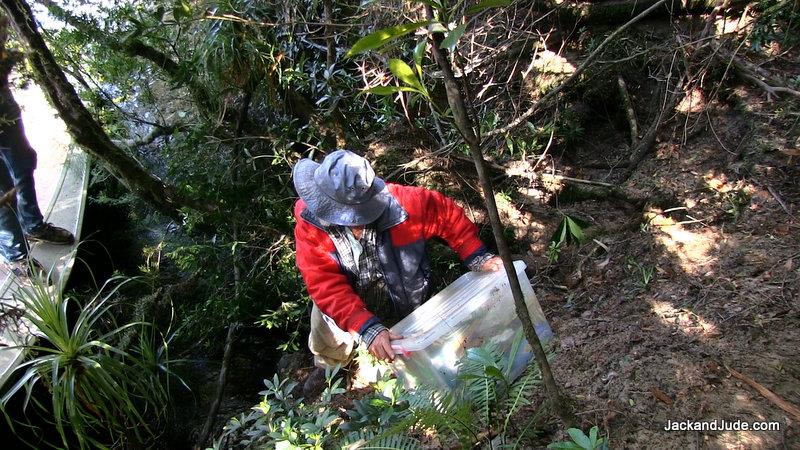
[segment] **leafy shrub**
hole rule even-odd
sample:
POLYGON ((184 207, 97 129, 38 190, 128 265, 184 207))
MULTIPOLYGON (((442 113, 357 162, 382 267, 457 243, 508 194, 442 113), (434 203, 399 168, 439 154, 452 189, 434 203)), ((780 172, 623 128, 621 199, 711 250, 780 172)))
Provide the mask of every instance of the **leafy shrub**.
POLYGON ((9 401, 25 388, 25 409, 32 398, 35 407, 45 415, 51 415, 52 422, 66 447, 75 438, 81 448, 104 448, 103 435, 114 441, 144 443, 156 436, 156 431, 150 424, 161 416, 168 401, 166 378, 171 375, 166 341, 149 323, 137 322, 117 326, 110 312, 112 306, 110 300, 119 289, 131 280, 110 279, 92 299, 82 306, 39 279, 29 286, 21 286, 16 298, 23 312, 21 323, 34 330, 37 338, 19 346, 30 357, 14 370, 19 380, 0 397, 3 412, 10 421, 6 407, 9 401), (47 387, 53 401, 48 405, 41 403, 31 396, 36 385, 47 387), (128 329, 141 328, 138 339, 128 339, 128 345, 120 344, 128 329), (73 306, 77 311, 77 317, 70 317, 73 306))
POLYGON ((482 440, 484 435, 497 435, 504 448, 519 448, 533 429, 533 421, 520 430, 512 419, 523 406, 529 405, 542 377, 537 367, 532 363, 518 380, 511 382, 511 368, 523 341, 520 331, 509 355, 504 355, 491 345, 469 349, 459 364, 459 384, 452 392, 442 393, 425 386, 411 390, 405 389, 397 380, 386 375, 372 386, 374 391, 353 402, 353 407, 340 416, 332 402, 334 396, 344 392, 334 370, 326 373, 328 385, 317 403, 308 404, 292 395, 297 383, 281 380, 276 376, 264 382, 267 389, 260 393, 264 399, 249 412, 232 418, 213 448, 251 448, 255 447, 316 449, 327 448, 374 448, 417 449, 422 448, 418 437, 427 430, 434 431, 440 439, 453 440, 467 449, 482 440))
POLYGON ((798 42, 798 31, 800 31, 800 9, 795 2, 788 0, 760 0, 754 3, 756 13, 753 28, 750 37, 750 45, 752 49, 758 51, 768 46, 773 42, 780 42, 784 45, 791 45, 798 42))

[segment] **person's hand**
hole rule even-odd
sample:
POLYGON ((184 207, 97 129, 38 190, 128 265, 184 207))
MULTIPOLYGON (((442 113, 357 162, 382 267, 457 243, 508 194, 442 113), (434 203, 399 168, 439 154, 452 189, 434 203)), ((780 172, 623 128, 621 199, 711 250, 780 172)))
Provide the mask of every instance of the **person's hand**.
POLYGON ((500 270, 504 267, 502 260, 499 256, 495 256, 488 260, 480 267, 479 271, 486 272, 495 272, 500 270))
POLYGON ((402 336, 397 335, 388 330, 384 330, 373 340, 368 349, 369 351, 376 359, 389 362, 393 360, 395 356, 395 353, 391 346, 391 341, 395 340, 402 339, 402 336))

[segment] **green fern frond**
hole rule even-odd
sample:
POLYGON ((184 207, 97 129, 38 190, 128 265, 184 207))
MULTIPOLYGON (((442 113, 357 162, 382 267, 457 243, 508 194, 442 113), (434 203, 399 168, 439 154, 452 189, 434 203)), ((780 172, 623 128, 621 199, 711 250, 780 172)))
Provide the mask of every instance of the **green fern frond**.
POLYGON ((377 440, 369 442, 364 446, 359 449, 368 450, 388 449, 399 450, 417 450, 422 448, 422 447, 419 441, 408 436, 400 435, 395 435, 387 437, 381 438, 377 440))
POLYGON ((404 450, 420 450, 422 447, 419 441, 411 437, 400 434, 395 434, 389 435, 385 432, 378 435, 372 430, 361 430, 361 431, 350 433, 341 441, 340 449, 345 450, 377 450, 381 449, 404 450))
POLYGON ((506 417, 503 429, 506 430, 510 419, 519 409, 532 403, 532 396, 535 391, 535 387, 540 385, 542 380, 540 371, 538 365, 531 363, 521 377, 513 383, 509 389, 508 396, 505 402, 506 417))
POLYGON ((436 430, 442 438, 449 436, 458 441, 466 448, 475 442, 477 433, 474 427, 474 420, 471 409, 468 404, 463 403, 458 407, 453 409, 447 413, 443 413, 435 409, 430 408, 417 410, 414 413, 418 421, 418 426, 424 429, 431 429, 436 430))

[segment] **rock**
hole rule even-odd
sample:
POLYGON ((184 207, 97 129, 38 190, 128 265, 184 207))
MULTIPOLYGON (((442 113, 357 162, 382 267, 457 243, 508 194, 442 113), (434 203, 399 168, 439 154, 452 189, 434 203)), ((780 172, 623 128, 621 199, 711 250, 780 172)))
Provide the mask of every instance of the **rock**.
POLYGON ((312 365, 309 355, 303 352, 297 352, 293 353, 287 353, 281 356, 277 364, 276 370, 280 378, 295 378, 297 372, 301 369, 312 365))

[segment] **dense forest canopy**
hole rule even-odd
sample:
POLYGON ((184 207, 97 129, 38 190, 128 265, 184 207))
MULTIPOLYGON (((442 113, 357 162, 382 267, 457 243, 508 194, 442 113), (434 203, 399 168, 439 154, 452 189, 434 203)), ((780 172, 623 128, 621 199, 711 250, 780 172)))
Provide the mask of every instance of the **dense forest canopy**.
MULTIPOLYGON (((685 227, 722 255, 726 228, 751 237, 758 227, 771 226, 776 250, 757 265, 781 280, 780 307, 768 302, 725 319, 731 326, 754 315, 778 310, 775 327, 797 326, 797 158, 800 147, 800 3, 794 0, 482 1, 255 1, 3 0, 3 10, 28 61, 17 67, 23 81, 40 84, 77 144, 96 159, 91 202, 124 210, 129 233, 137 235, 142 248, 132 273, 146 282, 119 290, 113 307, 119 322, 147 321, 182 360, 223 360, 222 390, 232 341, 269 348, 269 357, 304 351, 310 302, 294 263, 291 168, 302 157, 318 158, 340 147, 366 155, 386 180, 438 189, 456 198, 480 225, 483 239, 494 242, 470 151, 484 154, 505 230, 514 258, 526 259, 561 340, 553 363, 557 382, 574 404, 580 427, 602 426, 606 442, 592 444, 672 447, 662 437, 637 434, 636 424, 649 410, 639 410, 628 389, 598 416, 578 387, 621 376, 612 368, 564 386, 559 380, 595 369, 565 355, 576 338, 569 317, 606 327, 598 332, 610 336, 608 323, 627 323, 608 310, 626 311, 666 280, 695 306, 675 305, 677 315, 708 305, 712 287, 725 286, 727 298, 746 295, 731 266, 705 270, 692 253, 702 245, 660 227, 685 227), (613 422, 618 408, 631 408, 632 420, 613 422), (464 102, 463 111, 453 107, 457 96, 464 102)), ((343 427, 332 402, 343 386, 331 386, 318 410, 285 400, 295 386, 268 373, 254 375, 268 380, 261 409, 220 430, 219 398, 203 428, 211 393, 204 393, 203 412, 181 415, 167 398, 152 399, 153 433, 131 433, 128 420, 82 419, 92 443, 159 445, 160 429, 168 428, 168 439, 199 444, 236 447, 305 442, 306 448, 385 441, 402 448, 450 446, 542 446, 556 440, 558 425, 532 413, 542 401, 538 371, 479 405, 485 413, 477 420, 462 403, 415 411, 400 387, 385 380, 343 427), (476 420, 476 427, 446 428, 453 421, 476 420), (513 415, 533 424, 514 426, 513 415), (189 416, 196 426, 175 426, 189 416), (396 422, 413 431, 401 437, 396 422)), ((456 259, 441 246, 433 246, 433 278, 442 288, 460 272, 456 259)), ((785 363, 782 347, 776 352, 792 378, 781 392, 797 399, 798 366, 785 363)), ((675 394, 646 386, 653 408, 676 401, 675 394)), ((172 367, 176 375, 209 368, 189 365, 172 367)), ((210 381, 189 377, 192 389, 210 381)), ((787 440, 797 443, 796 423, 787 440)), ((252 398, 232 407, 244 411, 252 398)), ((778 444, 771 434, 761 444, 778 444)))

